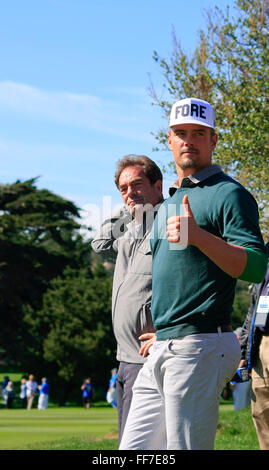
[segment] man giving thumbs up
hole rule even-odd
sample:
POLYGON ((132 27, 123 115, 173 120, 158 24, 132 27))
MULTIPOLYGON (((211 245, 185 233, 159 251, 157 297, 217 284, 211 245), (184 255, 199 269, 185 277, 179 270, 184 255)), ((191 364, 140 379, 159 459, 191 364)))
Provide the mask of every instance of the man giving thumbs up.
POLYGON ((152 295, 152 314, 157 340, 151 349, 150 356, 139 373, 133 389, 133 399, 121 445, 122 449, 149 449, 192 450, 213 449, 218 417, 219 398, 224 385, 235 373, 240 359, 240 346, 230 324, 237 277, 252 282, 261 282, 265 274, 267 262, 266 252, 259 226, 259 217, 256 201, 246 189, 224 173, 218 165, 212 164, 212 155, 217 143, 214 110, 208 102, 193 98, 177 101, 172 107, 168 143, 174 157, 178 179, 170 189, 170 197, 162 205, 155 219, 151 236, 153 288, 152 295))

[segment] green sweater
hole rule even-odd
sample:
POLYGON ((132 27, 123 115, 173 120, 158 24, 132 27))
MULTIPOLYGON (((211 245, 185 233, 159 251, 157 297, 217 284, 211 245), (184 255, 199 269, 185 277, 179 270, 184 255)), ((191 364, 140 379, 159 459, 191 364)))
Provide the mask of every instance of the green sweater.
MULTIPOLYGON (((203 177, 196 180, 196 174, 183 180, 184 187, 177 188, 172 196, 163 203, 155 219, 151 235, 151 247, 153 258, 152 272, 153 278, 152 305, 152 317, 158 340, 180 337, 190 334, 216 332, 216 326, 230 323, 235 291, 236 280, 222 270, 196 247, 188 246, 182 249, 177 245, 168 242, 166 236, 166 219, 173 215, 181 215, 180 206, 184 194, 188 194, 189 203, 197 224, 202 228, 232 244, 238 245, 252 250, 252 261, 255 251, 262 261, 260 271, 260 278, 264 278, 267 262, 266 251, 260 230, 257 203, 250 193, 242 186, 213 165, 208 171, 203 171, 203 177)), ((249 283, 257 280, 248 278, 249 283)))

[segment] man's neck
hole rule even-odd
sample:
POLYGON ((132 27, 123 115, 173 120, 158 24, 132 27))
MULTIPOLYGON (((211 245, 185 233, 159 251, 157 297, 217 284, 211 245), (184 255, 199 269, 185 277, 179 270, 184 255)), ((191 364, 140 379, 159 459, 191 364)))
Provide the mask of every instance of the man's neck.
POLYGON ((177 168, 177 172, 178 178, 177 182, 179 187, 180 187, 183 179, 192 175, 198 174, 207 168, 211 167, 212 166, 212 162, 208 165, 200 168, 190 168, 182 169, 178 167, 177 168))
POLYGON ((193 174, 198 171, 194 168, 188 168, 184 170, 180 169, 182 168, 177 168, 177 172, 178 178, 177 182, 179 187, 181 186, 182 181, 184 178, 189 176, 193 174))

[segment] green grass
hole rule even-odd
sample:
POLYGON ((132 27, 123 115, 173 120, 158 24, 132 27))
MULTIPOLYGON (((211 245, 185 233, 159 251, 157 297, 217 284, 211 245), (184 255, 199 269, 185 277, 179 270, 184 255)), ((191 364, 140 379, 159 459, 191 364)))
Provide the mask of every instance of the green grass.
MULTIPOLYGON (((11 381, 13 381, 13 383, 15 383, 19 384, 21 379, 23 376, 24 375, 20 372, 10 372, 8 368, 6 370, 8 371, 6 372, 5 373, 5 369, 2 365, 0 368, 0 383, 1 385, 3 381, 5 376, 8 376, 11 381)), ((29 375, 24 376, 27 378, 28 376, 29 375)))
MULTIPOLYGON (((117 411, 106 406, 94 406, 89 410, 77 407, 67 407, 61 408, 53 407, 43 411, 35 409, 29 410, 13 409, 15 410, 0 409, 0 450, 116 450, 118 445, 117 436, 117 411)), ((234 412, 232 403, 221 403, 219 421, 215 444, 215 450, 258 450, 259 446, 249 408, 234 412)))
MULTIPOLYGON (((118 446, 117 431, 117 411, 108 406, 105 402, 101 403, 95 403, 88 411, 81 407, 60 407, 50 402, 48 410, 24 410, 17 407, 21 406, 17 396, 16 408, 9 410, 0 407, 0 450, 116 450, 118 446)), ((232 400, 221 400, 218 426, 215 443, 215 450, 258 450, 259 446, 251 415, 250 408, 234 412, 232 400)), ((10 372, 0 366, 0 382, 2 382, 5 375, 9 375, 10 379, 19 386, 22 374, 18 372, 10 372)))
POLYGON ((246 409, 235 411, 233 409, 233 404, 221 404, 220 409, 219 419, 215 443, 215 450, 259 450, 259 445, 254 425, 252 420, 250 407, 246 409))
POLYGON ((32 449, 41 450, 45 449, 50 450, 81 450, 96 449, 96 450, 117 448, 117 410, 106 407, 92 407, 89 411, 78 407, 70 408, 49 408, 46 410, 0 409, 0 450, 23 450, 32 449))

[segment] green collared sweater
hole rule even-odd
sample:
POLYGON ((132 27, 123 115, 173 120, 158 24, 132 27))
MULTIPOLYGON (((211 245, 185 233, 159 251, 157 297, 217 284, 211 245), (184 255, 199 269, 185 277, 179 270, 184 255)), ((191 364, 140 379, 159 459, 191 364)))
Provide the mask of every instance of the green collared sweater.
POLYGON ((197 224, 202 228, 232 244, 241 246, 246 249, 248 260, 242 279, 251 282, 258 282, 263 279, 266 270, 267 260, 266 252, 259 226, 259 218, 257 204, 254 198, 244 187, 222 172, 220 172, 205 179, 192 187, 182 187, 177 189, 174 194, 163 203, 155 219, 151 234, 151 247, 153 259, 152 269, 153 277, 152 304, 152 314, 154 326, 157 331, 157 340, 163 340, 198 333, 216 332, 217 326, 230 323, 235 291, 236 280, 222 270, 196 247, 190 246, 182 247, 168 242, 166 236, 166 222, 169 217, 183 213, 180 207, 184 195, 188 194, 189 203, 197 224))

